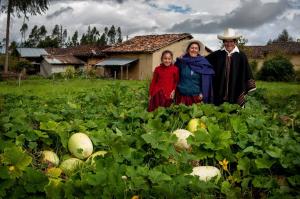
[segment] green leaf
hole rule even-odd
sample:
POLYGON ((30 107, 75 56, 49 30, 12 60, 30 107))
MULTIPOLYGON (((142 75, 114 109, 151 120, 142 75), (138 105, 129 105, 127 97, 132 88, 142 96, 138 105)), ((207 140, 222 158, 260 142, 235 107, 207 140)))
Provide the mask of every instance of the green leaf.
POLYGON ((239 158, 237 168, 238 170, 242 170, 244 175, 244 176, 249 174, 249 170, 251 166, 251 160, 249 158, 245 157, 240 159, 239 158))
POLYGON ((297 187, 298 186, 299 188, 300 184, 300 175, 293 175, 295 176, 291 176, 287 178, 288 181, 292 186, 297 187))
POLYGON ((270 169, 271 167, 275 162, 274 160, 271 160, 267 157, 269 156, 264 155, 266 156, 264 156, 261 158, 259 158, 255 160, 255 165, 256 163, 257 168, 262 169, 270 169))
POLYGON ((47 198, 51 198, 56 199, 64 198, 63 195, 63 185, 61 181, 61 179, 50 179, 49 182, 44 188, 47 198))
POLYGON ((273 178, 264 176, 255 176, 253 181, 252 182, 253 186, 257 188, 264 188, 268 189, 275 188, 277 185, 276 181, 273 178))
POLYGON ((237 117, 233 117, 235 118, 230 118, 230 122, 232 127, 233 128, 235 133, 237 133, 246 134, 248 131, 248 129, 245 123, 243 122, 242 122, 241 118, 237 117))
POLYGON ((171 177, 159 171, 151 170, 149 172, 149 177, 152 183, 156 183, 158 184, 164 181, 171 181, 172 179, 171 177))
POLYGON ((280 158, 282 155, 282 149, 281 149, 278 147, 273 146, 270 146, 266 149, 266 153, 272 157, 275 158, 280 158))
POLYGON ((25 170, 26 167, 31 163, 32 159, 32 158, 23 151, 21 147, 12 147, 10 148, 6 148, 4 149, 3 158, 3 163, 5 163, 7 165, 13 165, 19 169, 21 170, 25 170))
POLYGON ((48 183, 48 178, 41 172, 32 168, 28 167, 29 168, 26 168, 25 172, 22 178, 22 183, 26 191, 26 192, 31 193, 43 192, 44 188, 48 183))

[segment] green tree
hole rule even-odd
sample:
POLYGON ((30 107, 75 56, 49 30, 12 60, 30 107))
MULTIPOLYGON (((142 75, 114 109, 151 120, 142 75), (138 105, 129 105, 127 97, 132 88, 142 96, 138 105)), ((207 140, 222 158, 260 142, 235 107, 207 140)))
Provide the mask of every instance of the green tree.
POLYGON ((269 40, 267 44, 269 44, 277 42, 289 42, 294 41, 294 38, 290 36, 287 30, 285 28, 278 36, 277 38, 273 40, 269 40))
POLYGON ((47 31, 44 25, 43 25, 39 28, 38 33, 39 40, 40 39, 44 39, 46 37, 47 31))
POLYGON ((21 39, 21 44, 22 46, 24 41, 25 43, 26 38, 26 33, 28 29, 28 27, 27 23, 24 22, 22 25, 22 28, 21 26, 20 30, 22 41, 21 39))
POLYGON ((102 46, 108 45, 107 44, 107 38, 105 34, 106 33, 102 33, 101 37, 100 38, 97 43, 102 46))
POLYGON ((116 30, 113 24, 108 32, 109 45, 110 44, 115 44, 116 42, 116 30))
POLYGON ((53 30, 52 31, 52 37, 54 38, 56 38, 54 37, 59 38, 60 34, 60 26, 56 24, 53 30))
POLYGON ((79 45, 78 40, 78 35, 79 35, 77 30, 76 30, 73 35, 71 39, 71 46, 78 46, 79 45))
POLYGON ((39 28, 36 24, 32 29, 30 34, 29 35, 28 41, 26 42, 26 46, 29 47, 36 47, 37 43, 38 45, 39 39, 39 28))
POLYGON ((265 81, 293 81, 295 78, 295 71, 293 67, 293 64, 286 58, 282 56, 277 56, 275 57, 265 61, 259 73, 258 74, 259 79, 265 81))
POLYGON ((40 41, 39 42, 37 46, 39 48, 47 48, 51 47, 54 48, 58 48, 60 46, 58 38, 53 38, 50 36, 46 36, 45 39, 44 39, 40 41))
POLYGON ((121 29, 122 28, 118 27, 117 32, 117 43, 122 43, 123 38, 122 40, 122 34, 121 29))
POLYGON ((81 44, 96 44, 99 40, 100 33, 99 32, 96 27, 91 28, 89 25, 88 28, 87 32, 83 34, 81 40, 81 44))
POLYGON ((4 68, 4 74, 8 73, 9 55, 9 51, 8 49, 10 41, 10 31, 11 13, 16 13, 19 17, 21 13, 27 16, 27 14, 34 15, 41 14, 47 10, 48 8, 49 0, 5 0, 3 3, 3 10, 1 11, 6 11, 7 16, 6 31, 6 56, 4 68))

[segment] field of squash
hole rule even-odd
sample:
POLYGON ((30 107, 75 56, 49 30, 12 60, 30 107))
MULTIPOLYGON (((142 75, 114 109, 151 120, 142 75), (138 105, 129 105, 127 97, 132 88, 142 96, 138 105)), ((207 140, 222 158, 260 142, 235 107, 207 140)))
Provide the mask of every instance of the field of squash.
POLYGON ((130 198, 285 198, 296 198, 300 196, 300 135, 299 94, 289 96, 280 104, 265 97, 266 89, 259 88, 256 93, 248 97, 248 101, 244 109, 235 105, 225 104, 218 106, 198 104, 188 107, 183 105, 161 108, 151 113, 147 112, 148 96, 146 83, 133 86, 116 82, 96 88, 89 88, 77 92, 48 96, 41 96, 30 93, 8 93, 0 94, 0 198, 130 198), (80 137, 70 141, 70 137, 78 133, 84 134, 91 142, 86 149, 78 142, 84 142, 86 138, 80 137), (193 131, 184 139, 178 137, 175 132, 178 128, 193 131), (184 144, 179 144, 180 138, 184 144))

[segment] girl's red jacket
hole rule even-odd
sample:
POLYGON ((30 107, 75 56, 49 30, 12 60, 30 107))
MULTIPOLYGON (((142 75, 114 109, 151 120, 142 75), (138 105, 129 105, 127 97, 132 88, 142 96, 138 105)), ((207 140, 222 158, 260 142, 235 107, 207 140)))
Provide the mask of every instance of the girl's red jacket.
POLYGON ((158 91, 162 90, 167 100, 168 99, 169 99, 172 92, 172 91, 176 89, 177 84, 179 80, 179 69, 175 65, 165 66, 162 64, 158 66, 155 69, 150 87, 150 92, 149 92, 151 97, 155 95, 158 91))

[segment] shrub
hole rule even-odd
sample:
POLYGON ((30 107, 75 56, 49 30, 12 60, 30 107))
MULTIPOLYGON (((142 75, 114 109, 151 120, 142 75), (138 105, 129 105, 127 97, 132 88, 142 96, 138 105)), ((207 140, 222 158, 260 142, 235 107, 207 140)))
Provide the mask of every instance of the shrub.
POLYGON ((252 70, 254 77, 256 75, 257 71, 258 64, 256 60, 251 60, 253 61, 249 61, 251 62, 249 63, 252 70))
POLYGON ((264 62, 262 67, 258 75, 258 77, 260 80, 269 81, 291 81, 295 80, 295 71, 291 62, 286 58, 282 56, 277 56, 275 57, 270 59, 264 62))
POLYGON ((67 66, 67 67, 64 73, 64 77, 67 79, 71 79, 75 77, 75 72, 76 74, 75 68, 72 66, 67 66))
POLYGON ((96 76, 96 70, 91 66, 85 66, 84 69, 84 73, 87 79, 88 78, 95 78, 96 76))
POLYGON ((26 69, 27 72, 29 70, 30 71, 34 69, 34 67, 31 62, 30 62, 26 60, 21 60, 23 61, 18 61, 13 69, 15 72, 20 72, 24 69, 26 69))

